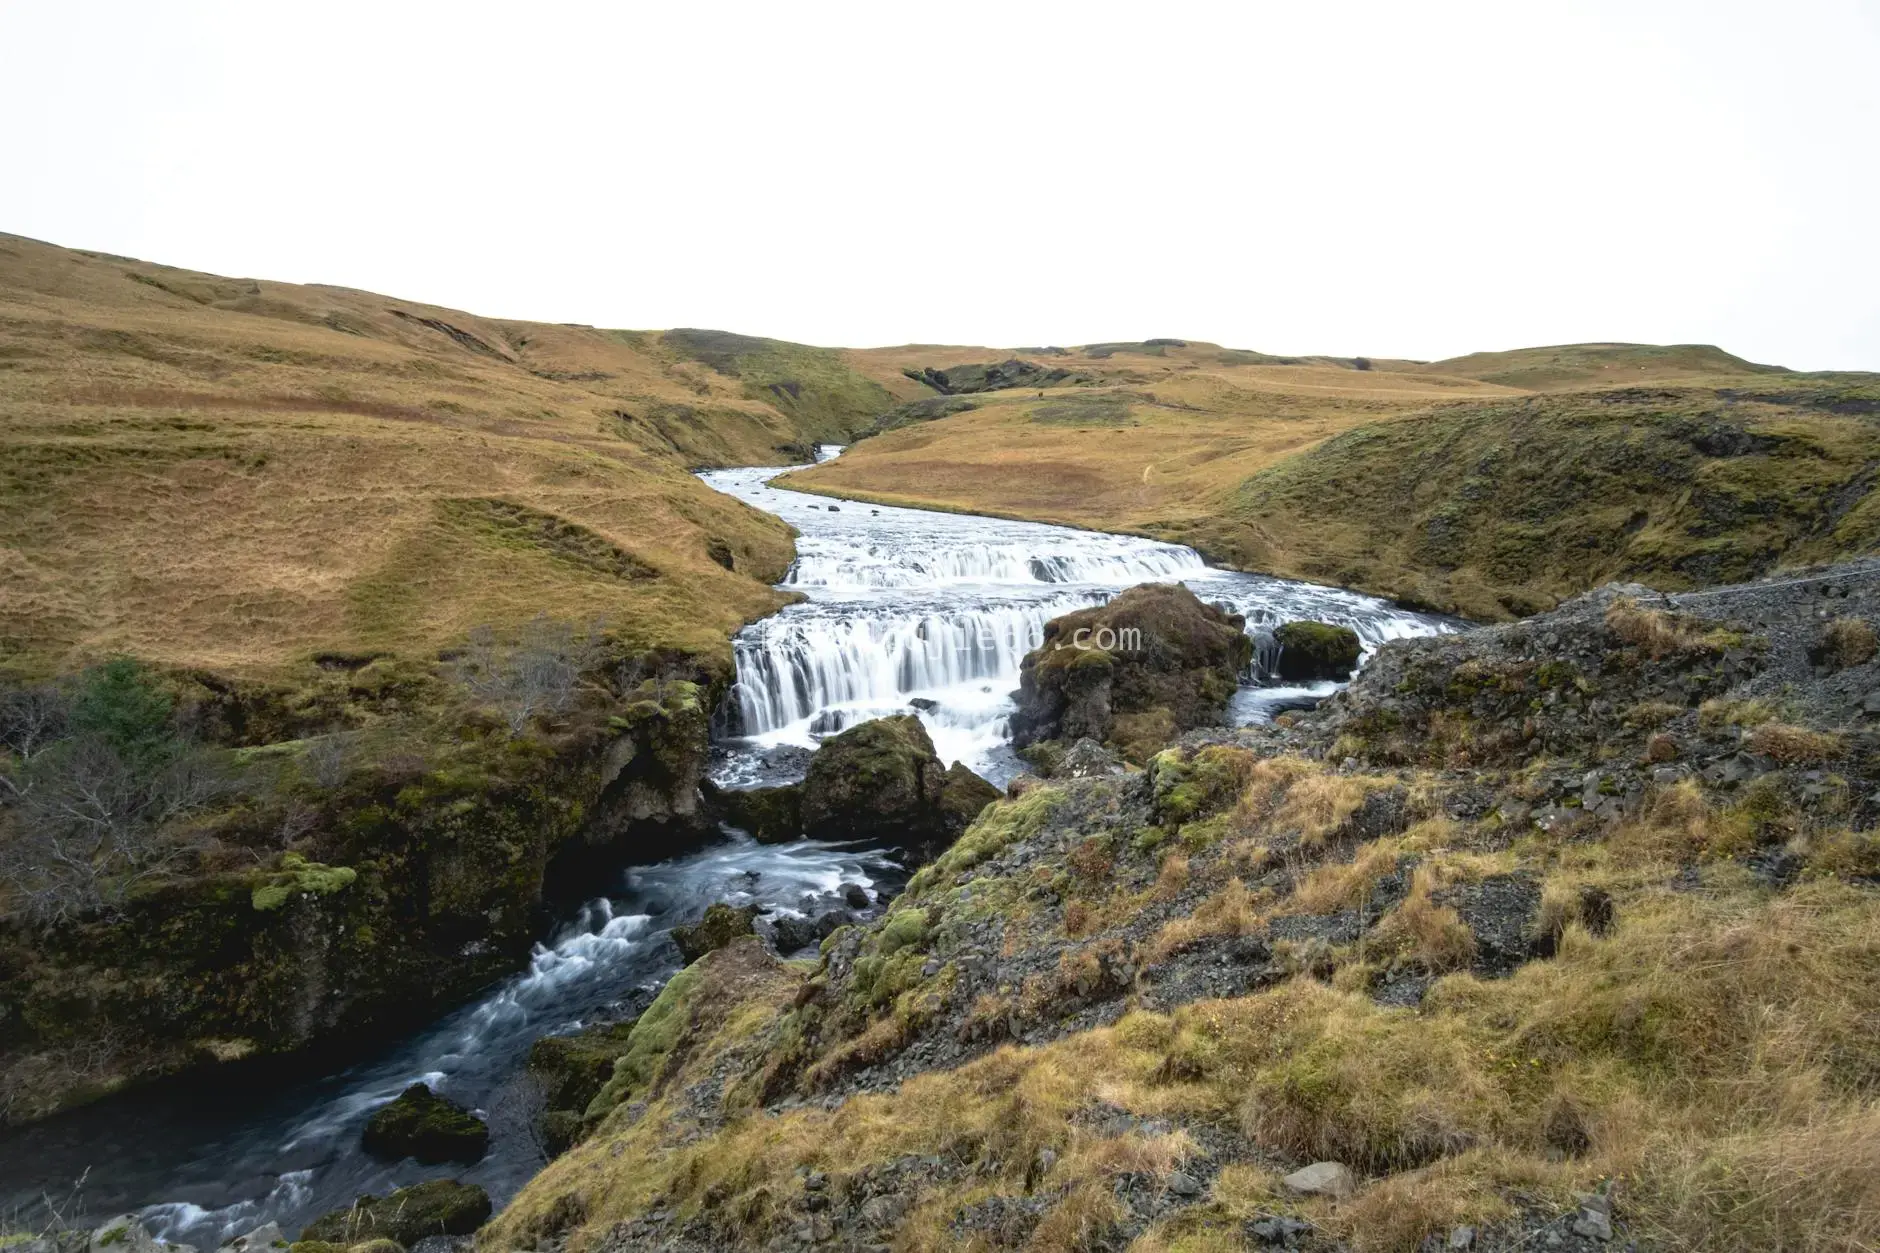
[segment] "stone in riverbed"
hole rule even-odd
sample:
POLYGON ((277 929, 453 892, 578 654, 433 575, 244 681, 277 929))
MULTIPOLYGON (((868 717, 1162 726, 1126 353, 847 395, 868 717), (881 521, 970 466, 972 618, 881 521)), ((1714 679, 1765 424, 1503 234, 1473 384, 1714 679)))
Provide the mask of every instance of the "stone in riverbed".
POLYGON ((1117 746, 1141 759, 1184 730, 1223 722, 1243 669, 1252 659, 1252 641, 1244 634, 1242 618, 1206 604, 1181 584, 1151 584, 1128 589, 1105 605, 1064 615, 1047 623, 1043 644, 1024 659, 1013 727, 1015 745, 1022 748, 1045 740, 1072 740, 1083 737, 1117 746))
POLYGON ((376 1112, 367 1123, 362 1138, 363 1147, 371 1154, 387 1159, 414 1158, 425 1165, 447 1162, 476 1163, 486 1154, 490 1135, 486 1124, 461 1106, 435 1094, 427 1085, 420 1083, 409 1086, 399 1097, 376 1112))
POLYGON ((754 906, 735 907, 723 902, 710 905, 699 922, 672 928, 672 937, 688 964, 744 935, 755 934, 754 920, 762 910, 754 906))
POLYGON ((821 743, 802 782, 801 811, 804 833, 815 839, 846 840, 869 838, 898 843, 927 852, 948 846, 999 792, 961 763, 944 769, 923 724, 913 715, 898 715, 865 722, 821 743))
POLYGON ((1284 623, 1274 631, 1274 638, 1280 648, 1276 666, 1278 676, 1282 679, 1297 681, 1348 679, 1356 669, 1362 650, 1358 635, 1349 627, 1303 620, 1284 623))
POLYGON ((302 1231, 302 1241, 349 1246, 372 1240, 391 1240, 408 1247, 430 1236, 468 1236, 488 1221, 493 1209, 487 1193, 480 1187, 442 1178, 395 1191, 383 1199, 370 1195, 360 1197, 351 1207, 329 1213, 310 1224, 302 1231))

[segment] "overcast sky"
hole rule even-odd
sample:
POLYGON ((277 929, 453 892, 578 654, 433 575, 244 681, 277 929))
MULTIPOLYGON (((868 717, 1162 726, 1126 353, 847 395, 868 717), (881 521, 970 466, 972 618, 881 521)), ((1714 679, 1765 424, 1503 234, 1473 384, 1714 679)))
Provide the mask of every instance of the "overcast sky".
POLYGON ((0 230, 224 274, 354 286, 498 316, 630 327, 703 326, 832 345, 949 342, 1022 345, 1175 335, 1270 351, 1420 357, 1572 341, 1712 342, 1749 358, 1809 369, 1880 366, 1880 0, 1787 0, 1783 3, 1188 4, 758 3, 193 3, 0 0, 0 98, 9 134, 0 172, 0 230))

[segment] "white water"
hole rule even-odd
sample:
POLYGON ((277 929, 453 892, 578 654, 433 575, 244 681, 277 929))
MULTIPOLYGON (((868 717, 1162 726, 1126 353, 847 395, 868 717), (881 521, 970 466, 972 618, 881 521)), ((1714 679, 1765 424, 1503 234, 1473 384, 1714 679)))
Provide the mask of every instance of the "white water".
POLYGON ((917 711, 941 754, 1001 781, 1018 768, 1006 744, 1021 660, 1041 642, 1047 621, 1068 611, 1105 602, 1127 586, 1180 580, 1202 597, 1245 615, 1257 655, 1234 713, 1243 721, 1263 721, 1276 709, 1325 695, 1332 687, 1267 688, 1276 654, 1270 631, 1284 621, 1307 618, 1351 626, 1369 654, 1387 640, 1450 630, 1444 621, 1341 589, 1212 569, 1190 548, 1143 538, 978 516, 875 506, 770 487, 777 468, 707 471, 706 483, 788 520, 799 532, 798 558, 781 584, 808 599, 746 629, 736 640, 735 751, 719 770, 719 781, 732 785, 764 778, 763 761, 780 747, 810 748, 822 738, 873 717, 917 711))

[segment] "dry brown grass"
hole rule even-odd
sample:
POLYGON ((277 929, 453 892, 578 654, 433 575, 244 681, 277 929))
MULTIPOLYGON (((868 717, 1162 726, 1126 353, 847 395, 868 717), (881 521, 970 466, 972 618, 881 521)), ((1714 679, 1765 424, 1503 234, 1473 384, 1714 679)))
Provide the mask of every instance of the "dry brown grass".
POLYGON ((1191 915, 1172 920, 1163 926, 1139 954, 1142 966, 1153 966, 1207 938, 1256 934, 1263 926, 1256 897, 1240 879, 1234 878, 1202 902, 1191 915))
POLYGON ((477 624, 523 622, 546 608, 565 619, 607 618, 634 646, 719 651, 738 624, 779 604, 767 585, 790 560, 787 528, 698 484, 688 466, 784 460, 777 447, 801 437, 789 418, 745 396, 742 384, 661 347, 659 337, 493 320, 360 292, 218 278, 74 252, 0 236, 0 666, 46 672, 119 650, 161 663, 251 674, 277 673, 315 653, 372 650, 436 652, 477 624), (460 504, 495 500, 583 530, 652 577, 621 578, 520 530, 487 525, 460 504), (714 539, 728 547, 739 572, 723 570, 709 552, 714 539), (679 421, 682 408, 711 419, 679 421))
MULTIPOLYGON (((1101 359, 1075 354, 1047 362, 1093 377, 1095 386, 987 393, 972 397, 979 410, 861 441, 838 462, 791 476, 791 486, 895 503, 912 503, 1126 530, 1202 514, 1206 498, 1231 488, 1248 475, 1341 430, 1458 397, 1511 394, 1504 387, 1407 368, 1361 371, 1320 363, 1289 365, 1237 360, 1213 346, 1198 344, 1153 355, 1123 353, 1101 359)), ((851 352, 848 358, 885 385, 913 399, 932 392, 899 376, 902 364, 946 366, 997 359, 984 348, 851 352)))
POLYGON ((1781 723, 1769 722, 1757 726, 1745 736, 1745 745, 1751 752, 1766 756, 1784 765, 1811 764, 1837 760, 1847 755, 1846 741, 1837 735, 1781 723))
POLYGON ((1630 597, 1619 597, 1609 605, 1604 618, 1607 628, 1622 642, 1639 649, 1655 661, 1708 646, 1710 629, 1690 619, 1664 610, 1644 607, 1630 597))
POLYGON ((1818 650, 1826 663, 1838 669, 1861 665, 1873 659, 1880 650, 1880 640, 1871 624, 1864 619, 1853 617, 1840 617, 1831 621, 1824 629, 1818 650))

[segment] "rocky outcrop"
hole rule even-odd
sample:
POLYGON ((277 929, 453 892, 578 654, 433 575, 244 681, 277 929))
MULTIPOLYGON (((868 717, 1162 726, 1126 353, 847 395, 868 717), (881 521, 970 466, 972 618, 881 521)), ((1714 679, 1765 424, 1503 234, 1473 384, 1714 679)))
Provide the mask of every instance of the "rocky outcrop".
POLYGON ((723 947, 738 937, 755 934, 754 920, 761 911, 755 907, 735 907, 722 902, 710 905, 699 922, 674 927, 671 934, 687 964, 695 962, 708 953, 723 947))
POLYGON ((309 1224, 302 1232, 301 1242, 293 1246, 302 1253, 328 1253, 326 1248, 308 1250, 307 1243, 344 1248, 370 1240, 390 1240, 407 1247, 431 1236, 468 1236, 489 1220, 493 1205, 483 1188, 446 1179, 429 1181, 395 1191, 384 1198, 368 1195, 360 1197, 352 1207, 325 1215, 309 1224))
POLYGON ((1014 743, 1021 748, 1044 740, 1088 738, 1112 743, 1139 758, 1182 731, 1221 722, 1253 650, 1242 619, 1200 601, 1185 585, 1169 584, 1132 587, 1106 605, 1065 615, 1047 624, 1043 644, 1024 660, 1013 725, 1014 743))
MULTIPOLYGON (((701 799, 712 682, 636 677, 623 691, 594 682, 582 704, 521 734, 461 711, 444 736, 413 730, 402 751, 355 757, 326 777, 332 735, 249 750, 242 763, 281 779, 279 799, 230 809, 214 819, 224 855, 179 862, 182 872, 151 880, 119 909, 52 929, 0 924, 0 1086, 6 1119, 24 1121, 134 1081, 197 1066, 384 1039, 451 1006, 526 962, 551 900, 580 890, 594 870, 684 847, 714 829, 701 799)), ((423 681, 401 678, 397 700, 416 701, 423 681)), ((655 668, 672 675, 685 668, 669 658, 655 668)))
POLYGON ((944 396, 949 396, 1015 388, 1041 388, 1080 381, 1080 377, 1061 367, 1045 367, 1020 359, 1015 358, 999 363, 963 364, 940 369, 930 367, 921 369, 910 368, 904 371, 906 376, 933 388, 944 396))
POLYGON ((922 722, 914 715, 901 715, 866 722, 820 744, 801 787, 801 814, 804 833, 812 838, 842 840, 869 838, 898 842, 917 849, 932 850, 948 845, 999 792, 961 763, 943 768, 922 722))
POLYGON ((482 1159, 489 1147, 489 1126, 460 1105, 434 1093, 427 1085, 420 1083, 409 1086, 398 1098, 375 1112, 367 1123, 362 1136, 363 1148, 376 1156, 389 1159, 413 1158, 422 1164, 453 1162, 472 1164, 482 1159))
POLYGON ((1361 643, 1355 631, 1348 627, 1312 621, 1291 621, 1283 624, 1274 630, 1274 638, 1279 647, 1275 670, 1279 678, 1292 681, 1332 680, 1341 681, 1349 678, 1356 669, 1361 655, 1361 643))

